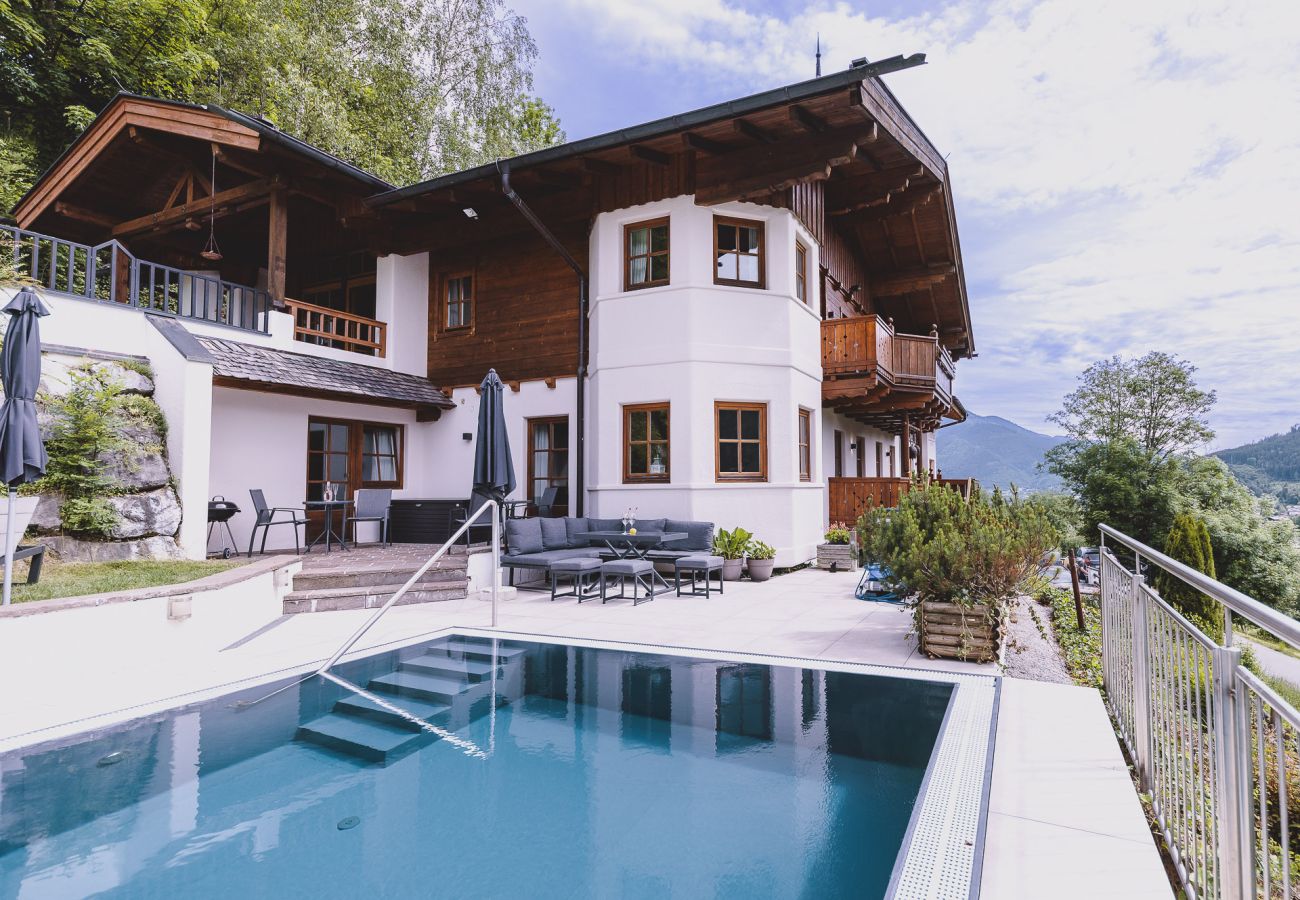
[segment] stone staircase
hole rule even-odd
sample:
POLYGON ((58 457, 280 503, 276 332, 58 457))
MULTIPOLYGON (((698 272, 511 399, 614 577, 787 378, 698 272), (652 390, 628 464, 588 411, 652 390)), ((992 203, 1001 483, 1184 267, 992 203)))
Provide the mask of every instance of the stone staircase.
MULTIPOLYGON (((351 553, 336 553, 322 559, 304 557, 303 569, 293 577, 292 590, 284 597, 283 610, 286 614, 381 607, 415 573, 436 547, 422 554, 391 551, 384 555, 362 548, 351 553)), ((398 605, 444 601, 465 598, 468 586, 466 555, 449 554, 441 559, 399 600, 398 605)))
MULTIPOLYGON (((440 738, 414 718, 452 733, 490 712, 494 656, 490 639, 453 637, 444 638, 425 648, 422 654, 399 663, 396 670, 370 679, 365 689, 384 703, 353 693, 337 701, 330 712, 299 726, 295 738, 368 763, 388 764, 440 738)), ((504 705, 522 683, 524 648, 498 642, 494 661, 498 680, 497 707, 504 705)))

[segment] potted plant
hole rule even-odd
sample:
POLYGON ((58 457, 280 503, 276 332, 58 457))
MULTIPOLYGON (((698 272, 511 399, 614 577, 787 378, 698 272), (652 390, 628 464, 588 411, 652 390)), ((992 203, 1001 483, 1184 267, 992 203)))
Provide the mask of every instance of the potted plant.
POLYGON ((835 571, 854 571, 856 567, 856 554, 852 545, 853 531, 849 525, 841 522, 835 522, 830 525, 824 536, 824 542, 817 547, 817 568, 835 571))
POLYGON ((756 539, 751 541, 747 550, 748 561, 747 566, 749 576, 752 581, 761 582, 768 580, 771 576, 773 571, 775 552, 774 548, 762 541, 756 539))
POLYGON ((753 536, 752 533, 738 526, 734 530, 719 529, 714 539, 714 553, 723 558, 723 580, 738 581, 741 576, 746 551, 753 536))
POLYGON ((1058 543, 1058 534, 1038 507, 1014 496, 973 494, 968 500, 947 487, 932 483, 915 487, 900 498, 897 508, 869 510, 859 522, 866 558, 889 569, 887 585, 915 596, 915 623, 922 651, 929 656, 986 662, 996 661, 1003 647, 1003 624, 1009 600, 1032 584, 1044 551, 1058 543))

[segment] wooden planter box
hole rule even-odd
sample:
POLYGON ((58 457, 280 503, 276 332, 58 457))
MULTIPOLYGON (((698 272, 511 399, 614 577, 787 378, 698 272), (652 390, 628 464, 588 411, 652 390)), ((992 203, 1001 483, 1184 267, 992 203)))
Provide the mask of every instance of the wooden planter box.
POLYGON ((852 572, 857 568, 854 552, 851 544, 832 544, 825 543, 817 545, 817 567, 821 569, 830 569, 832 562, 836 563, 837 570, 852 572))
POLYGON ((921 649, 928 656, 976 662, 992 662, 997 660, 1000 648, 1001 624, 1001 607, 986 606, 968 607, 950 603, 926 602, 921 605, 917 620, 921 649))

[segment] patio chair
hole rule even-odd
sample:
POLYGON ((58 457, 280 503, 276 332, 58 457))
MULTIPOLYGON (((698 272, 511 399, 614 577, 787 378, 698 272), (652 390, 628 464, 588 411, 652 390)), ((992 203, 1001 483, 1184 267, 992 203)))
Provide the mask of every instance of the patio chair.
POLYGON ((544 489, 542 496, 538 504, 538 517, 547 518, 553 517, 553 512, 556 505, 559 494, 560 488, 556 486, 551 486, 544 489))
MULTIPOLYGON (((474 492, 465 506, 454 508, 449 515, 449 521, 448 534, 452 534, 491 497, 485 494, 474 492)), ((486 541, 490 541, 491 537, 492 523, 490 517, 482 516, 465 531, 464 540, 467 549, 471 544, 476 534, 480 535, 487 534, 486 541)), ((498 508, 498 515, 504 520, 505 505, 498 508)))
POLYGON ((270 527, 281 525, 289 525, 293 527, 295 543, 295 553, 301 553, 298 527, 306 525, 308 521, 303 510, 299 508, 268 507, 262 489, 249 489, 256 517, 251 533, 248 555, 251 559, 258 529, 262 528, 262 539, 259 553, 265 553, 265 544, 270 527), (289 513, 290 518, 277 520, 275 516, 280 513, 289 513))
POLYGON ((380 543, 384 546, 388 546, 388 529, 392 489, 358 489, 355 493, 352 513, 345 516, 343 532, 346 536, 348 525, 352 526, 354 545, 358 542, 356 526, 358 522, 377 522, 380 526, 380 543))

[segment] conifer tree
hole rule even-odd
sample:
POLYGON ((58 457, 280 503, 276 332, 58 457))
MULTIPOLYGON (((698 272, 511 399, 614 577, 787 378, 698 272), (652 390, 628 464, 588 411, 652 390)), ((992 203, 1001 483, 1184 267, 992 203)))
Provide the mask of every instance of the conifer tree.
MULTIPOLYGON (((1208 527, 1202 519, 1186 512, 1176 516, 1165 542, 1164 552, 1176 560, 1210 577, 1215 578, 1215 567, 1208 527)), ((1218 602, 1162 570, 1155 580, 1155 586, 1164 599, 1213 637, 1220 637, 1223 629, 1223 612, 1218 602)))

